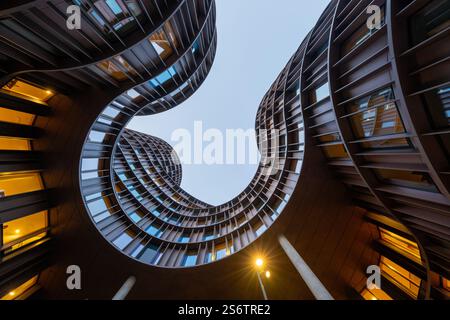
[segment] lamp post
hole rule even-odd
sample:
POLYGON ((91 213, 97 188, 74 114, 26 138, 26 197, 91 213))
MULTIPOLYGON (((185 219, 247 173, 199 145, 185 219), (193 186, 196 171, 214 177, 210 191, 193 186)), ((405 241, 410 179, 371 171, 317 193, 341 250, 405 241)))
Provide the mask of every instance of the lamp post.
POLYGON ((264 260, 261 258, 257 258, 255 262, 256 268, 256 272, 258 280, 262 294, 263 294, 264 300, 268 300, 267 294, 263 283, 261 275, 264 273, 266 277, 266 278, 270 278, 271 274, 268 270, 264 272, 263 269, 264 264, 264 260))

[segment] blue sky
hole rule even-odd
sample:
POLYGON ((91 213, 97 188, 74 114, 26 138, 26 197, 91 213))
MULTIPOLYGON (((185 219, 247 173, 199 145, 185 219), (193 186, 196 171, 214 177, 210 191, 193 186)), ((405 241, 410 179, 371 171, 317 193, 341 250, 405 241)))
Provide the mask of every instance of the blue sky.
MULTIPOLYGON (((179 106, 162 114, 135 118, 131 121, 128 127, 163 139, 174 146, 177 141, 170 141, 173 131, 181 128, 193 131, 195 121, 202 121, 204 129, 216 128, 224 132, 228 129, 249 129, 254 128, 256 112, 263 96, 289 59, 293 55, 303 39, 314 25, 329 1, 325 0, 306 1, 302 0, 216 0, 217 15, 218 48, 214 64, 206 81, 192 97, 179 106)), ((214 205, 218 205, 230 200, 246 188, 256 172, 257 165, 253 164, 238 165, 183 165, 182 188, 199 199, 214 205)))

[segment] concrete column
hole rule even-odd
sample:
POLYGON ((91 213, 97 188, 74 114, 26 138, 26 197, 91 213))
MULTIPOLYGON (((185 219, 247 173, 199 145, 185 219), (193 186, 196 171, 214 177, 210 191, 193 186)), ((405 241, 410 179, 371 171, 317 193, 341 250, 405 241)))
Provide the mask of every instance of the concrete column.
POLYGON ((127 296, 133 287, 136 281, 136 277, 132 276, 128 278, 119 290, 112 299, 113 300, 124 300, 127 296))
POLYGON ((334 300, 334 299, 325 287, 309 267, 297 251, 286 238, 284 235, 279 235, 279 242, 284 251, 289 258, 312 293, 317 300, 334 300))

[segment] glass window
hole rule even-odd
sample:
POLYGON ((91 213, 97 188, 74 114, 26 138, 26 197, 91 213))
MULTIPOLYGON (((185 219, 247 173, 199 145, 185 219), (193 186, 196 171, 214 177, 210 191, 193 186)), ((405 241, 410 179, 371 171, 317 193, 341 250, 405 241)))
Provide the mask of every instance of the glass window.
POLYGON ((110 106, 106 107, 102 114, 108 116, 112 118, 115 118, 120 112, 119 110, 110 106))
POLYGON ((4 175, 0 176, 0 189, 5 196, 11 196, 19 194, 42 190, 43 186, 42 181, 40 175, 36 173, 37 174, 12 174, 4 175))
POLYGON ((172 223, 176 225, 178 225, 182 222, 180 220, 181 218, 174 215, 170 217, 169 221, 172 223))
POLYGON ((227 255, 230 255, 234 253, 235 251, 234 244, 233 246, 233 241, 231 240, 232 241, 228 241, 227 255))
POLYGON ((394 96, 393 92, 391 88, 386 88, 381 90, 377 91, 354 102, 349 104, 347 107, 347 112, 350 113, 366 110, 386 103, 394 101, 394 96))
POLYGON ((319 137, 318 138, 320 142, 324 143, 333 142, 337 142, 341 141, 341 137, 340 137, 339 133, 332 133, 334 134, 329 134, 323 135, 319 137))
POLYGON ((178 240, 178 242, 183 243, 189 243, 190 239, 190 235, 188 234, 183 234, 183 236, 182 234, 178 240))
POLYGON ((204 234, 203 239, 203 241, 208 241, 214 239, 215 237, 214 233, 210 233, 212 232, 204 234))
MULTIPOLYGON (((287 203, 288 202, 282 201, 281 201, 275 209, 275 211, 279 214, 281 214, 285 207, 286 207, 287 203)), ((298 173, 300 172, 300 169, 297 170, 299 171, 295 171, 298 173)))
POLYGON ((300 173, 302 162, 303 161, 295 160, 297 159, 289 161, 289 170, 296 173, 300 173))
POLYGON ((108 209, 104 199, 102 198, 95 201, 87 203, 87 205, 92 215, 95 215, 105 211, 108 209))
POLYGON ((410 26, 411 44, 413 46, 425 40, 442 31, 450 26, 450 2, 447 0, 436 0, 432 1, 410 19, 410 26))
POLYGON ((164 33, 161 30, 150 37, 150 42, 157 53, 162 59, 164 59, 171 55, 173 51, 169 43, 169 41, 162 39, 165 39, 164 33))
POLYGON ((81 175, 81 179, 84 180, 96 178, 100 177, 99 176, 98 170, 94 172, 82 173, 81 175))
POLYGON ((106 0, 105 2, 112 11, 114 14, 118 15, 122 13, 122 9, 121 8, 117 2, 116 0, 106 0))
POLYGON ((366 300, 392 300, 392 298, 382 290, 377 288, 375 289, 365 289, 361 292, 361 296, 366 300))
POLYGON ((152 211, 152 214, 157 217, 158 217, 162 214, 156 209, 152 211))
POLYGON ((135 258, 141 253, 145 246, 144 246, 141 242, 138 246, 131 254, 132 257, 135 258))
POLYGON ((405 138, 396 138, 394 139, 379 139, 372 141, 363 141, 362 145, 364 149, 379 149, 398 148, 407 148, 411 147, 411 143, 409 139, 405 138))
POLYGON ((136 98, 141 96, 142 95, 138 93, 135 89, 130 89, 132 90, 128 90, 127 93, 128 96, 133 99, 137 99, 136 98))
POLYGON ((216 246, 216 253, 215 251, 216 259, 219 260, 225 258, 226 256, 230 254, 228 250, 227 249, 225 244, 220 245, 216 246))
POLYGON ((261 226, 256 227, 255 232, 258 237, 262 235, 267 229, 267 227, 263 224, 259 225, 261 226))
POLYGON ((366 138, 374 136, 380 136, 406 132, 394 101, 395 97, 391 88, 387 88, 376 92, 357 101, 351 104, 347 108, 348 113, 357 113, 349 118, 355 135, 358 138, 366 138))
MULTIPOLYGON (((345 40, 341 47, 341 57, 345 56, 347 54, 354 48, 365 41, 367 39, 375 32, 378 30, 376 28, 372 29, 368 28, 366 23, 364 23, 354 32, 353 32, 347 40, 345 40)), ((381 13, 382 17, 381 23, 382 27, 385 23, 385 11, 383 6, 381 9, 381 13)))
POLYGON ((130 217, 135 223, 139 222, 142 218, 138 213, 135 212, 131 214, 130 217))
POLYGON ((138 20, 141 17, 143 12, 138 4, 135 0, 103 0, 99 1, 95 1, 85 4, 89 7, 88 12, 100 28, 107 32, 109 37, 114 38, 112 31, 107 26, 107 22, 111 25, 113 29, 119 33, 119 35, 123 37, 130 33, 130 31, 134 30, 137 25, 136 23, 131 23, 136 21, 135 16, 138 20), (94 5, 90 7, 92 3, 94 5))
POLYGON ((215 260, 213 255, 211 251, 209 251, 205 254, 204 263, 209 263, 215 260))
POLYGON ((380 265, 381 271, 389 276, 398 287, 416 299, 420 290, 421 279, 416 276, 407 270, 382 255, 380 265))
POLYGON ((88 201, 98 198, 102 196, 102 193, 100 192, 99 192, 92 194, 88 195, 84 198, 86 198, 86 201, 88 201))
POLYGON ((110 216, 111 216, 111 213, 109 211, 105 211, 107 212, 104 212, 100 214, 93 217, 93 218, 96 223, 98 223, 104 220, 110 216))
POLYGON ((379 228, 380 234, 381 239, 401 250, 415 257, 420 260, 421 258, 419 249, 417 243, 414 242, 394 233, 382 228, 379 228))
POLYGON ((323 147, 323 149, 327 158, 331 159, 342 158, 347 158, 349 157, 347 152, 343 144, 338 144, 336 145, 332 145, 323 147))
POLYGON ((147 233, 155 237, 159 237, 160 236, 162 232, 159 228, 152 225, 150 225, 146 230, 147 233))
POLYGON ((450 281, 447 279, 443 277, 442 278, 442 286, 445 290, 450 291, 450 281))
POLYGON ((121 235, 113 241, 113 244, 119 248, 121 250, 122 250, 133 240, 133 236, 129 232, 125 232, 125 233, 121 235))
POLYGON ((120 70, 118 66, 114 64, 114 62, 110 60, 109 60, 101 62, 97 64, 97 66, 110 76, 119 81, 123 81, 123 80, 127 79, 127 77, 124 72, 120 70))
POLYGON ((119 81, 123 81, 128 79, 127 74, 132 76, 136 76, 137 74, 136 70, 121 56, 117 56, 111 59, 103 61, 98 63, 97 66, 110 76, 119 81), (120 69, 119 64, 121 67, 120 69))
POLYGON ((89 203, 87 203, 90 212, 93 217, 94 221, 98 223, 99 222, 107 218, 111 215, 111 212, 109 208, 111 204, 107 197, 105 197, 89 203))
POLYGON ((176 75, 176 70, 172 67, 166 71, 162 73, 150 81, 152 87, 157 87, 160 85, 162 85, 172 78, 172 77, 176 75))
POLYGON ((129 74, 136 76, 137 74, 136 70, 133 68, 125 58, 119 55, 119 56, 114 57, 114 60, 118 62, 126 71, 129 74))
POLYGON ((310 93, 311 104, 313 104, 322 100, 328 97, 330 93, 329 88, 328 82, 325 83, 314 90, 310 93))
POLYGON ((119 177, 121 181, 125 182, 129 179, 128 174, 129 173, 119 173, 118 176, 119 177))
POLYGON ((46 101, 51 98, 55 94, 51 90, 38 87, 26 82, 20 80, 14 79, 4 86, 2 89, 16 93, 26 97, 42 101, 46 101))
POLYGON ((150 42, 157 53, 161 58, 161 59, 165 60, 170 57, 174 53, 172 48, 169 40, 166 36, 166 33, 169 37, 175 47, 178 47, 178 42, 175 35, 172 25, 170 21, 169 21, 164 24, 164 28, 157 31, 148 38, 150 42))
POLYGON ((107 133, 91 130, 89 134, 89 140, 93 142, 103 143, 102 142, 104 141, 106 134, 107 133))
POLYGON ((388 183, 395 185, 403 186, 413 188, 424 190, 424 191, 437 192, 437 189, 434 183, 429 174, 422 172, 404 171, 400 170, 388 169, 373 169, 379 179, 383 180, 388 183))
POLYGON ((35 115, 17 111, 4 108, 0 107, 0 121, 19 124, 26 125, 33 125, 33 122, 35 118, 35 115))
POLYGON ((0 137, 0 150, 31 150, 30 141, 25 139, 10 138, 4 137, 0 137))
POLYGON ((444 86, 435 90, 424 93, 423 96, 427 106, 428 106, 428 111, 433 121, 434 125, 436 129, 444 129, 450 126, 450 86, 444 86))
POLYGON ((106 24, 104 20, 99 14, 97 11, 93 10, 91 10, 90 13, 91 15, 100 26, 100 27, 104 27, 106 24))
POLYGON ((389 104, 358 113, 350 118, 353 130, 355 134, 356 138, 366 138, 374 136, 380 136, 406 132, 405 131, 404 127, 396 106, 393 102, 389 104))
POLYGON ((163 253, 159 253, 158 246, 154 244, 148 244, 145 248, 145 249, 141 251, 137 256, 136 254, 136 258, 144 262, 149 263, 154 263, 156 264, 162 254, 163 253))
POLYGON ((139 16, 143 13, 141 9, 136 0, 126 0, 127 9, 131 11, 134 15, 138 17, 139 16))
POLYGON ((20 241, 12 246, 9 251, 15 250, 29 243, 33 242, 42 238, 46 235, 45 231, 34 236, 30 238, 19 241, 22 239, 47 227, 47 211, 42 211, 37 213, 14 220, 8 222, 3 225, 3 244, 5 245, 9 244, 13 242, 20 241))
POLYGON ((82 161, 82 170, 84 171, 95 170, 99 168, 99 159, 95 158, 93 159, 87 158, 83 158, 82 161))
POLYGON ((7 294, 0 299, 1 300, 11 300, 20 299, 20 296, 26 292, 35 285, 36 285, 38 279, 38 275, 37 275, 23 283, 16 288, 12 290, 7 294))
POLYGON ((181 265, 185 267, 195 266, 196 264, 197 258, 197 254, 195 253, 187 253, 189 254, 185 254, 182 260, 182 261, 181 265))
POLYGON ((193 43, 192 48, 192 53, 196 54, 194 53, 198 52, 199 48, 199 41, 198 39, 193 43))

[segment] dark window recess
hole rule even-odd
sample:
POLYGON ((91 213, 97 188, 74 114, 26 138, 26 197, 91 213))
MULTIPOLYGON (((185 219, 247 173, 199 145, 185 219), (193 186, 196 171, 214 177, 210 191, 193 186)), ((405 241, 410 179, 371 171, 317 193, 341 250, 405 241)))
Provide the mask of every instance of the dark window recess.
POLYGON ((421 42, 429 38, 450 27, 450 1, 446 0, 434 0, 427 5, 411 18, 409 22, 410 33, 411 37, 410 41, 412 46, 416 45, 421 42))

